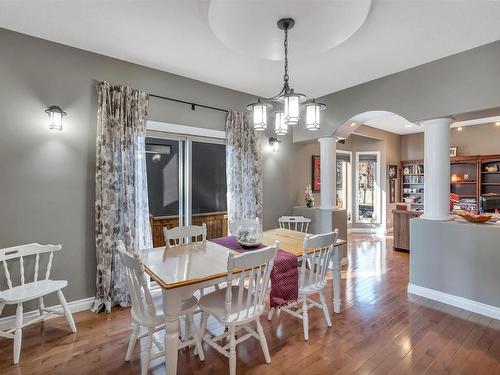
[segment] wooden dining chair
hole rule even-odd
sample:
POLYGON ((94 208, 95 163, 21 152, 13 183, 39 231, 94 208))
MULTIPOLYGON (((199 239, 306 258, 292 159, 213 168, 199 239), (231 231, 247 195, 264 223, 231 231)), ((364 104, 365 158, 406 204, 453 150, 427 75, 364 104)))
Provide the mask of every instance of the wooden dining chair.
POLYGON ((278 219, 280 229, 281 228, 307 233, 308 232, 309 224, 311 223, 311 219, 301 216, 283 216, 278 219))
MULTIPOLYGON (((144 356, 141 368, 141 374, 144 375, 148 373, 150 360, 164 356, 164 349, 162 344, 154 336, 155 333, 164 329, 165 321, 162 304, 162 293, 157 293, 153 296, 150 292, 147 282, 147 278, 145 274, 143 265, 138 255, 127 252, 122 241, 118 241, 117 249, 121 260, 125 268, 125 272, 132 305, 131 313, 132 319, 132 330, 126 355, 126 361, 129 361, 133 352, 136 341, 140 338, 147 337, 144 352, 144 356), (151 356, 151 351, 153 342, 159 351, 159 352, 151 356), (148 330, 143 334, 140 333, 142 326, 148 330)), ((204 362, 204 354, 199 335, 196 329, 193 318, 193 313, 198 305, 198 300, 194 296, 183 301, 180 316, 186 316, 190 323, 189 332, 185 333, 186 338, 183 342, 179 341, 178 350, 194 344, 200 360, 204 362)))
POLYGON ((175 227, 171 229, 164 227, 163 230, 165 242, 167 247, 173 247, 185 244, 189 242, 202 242, 206 240, 207 234, 207 228, 205 222, 200 226, 196 226, 192 225, 188 226, 183 226, 175 227))
POLYGON ((297 318, 302 319, 304 336, 305 341, 309 339, 309 332, 308 309, 315 307, 322 309, 328 327, 332 326, 331 320, 323 291, 327 284, 326 276, 333 254, 334 248, 338 235, 338 228, 333 232, 313 236, 307 235, 304 240, 302 261, 299 273, 299 289, 298 293, 299 297, 295 303, 287 306, 281 307, 281 310, 297 318), (320 298, 320 303, 310 298, 313 294, 318 294, 320 298))
POLYGON ((14 340, 13 360, 15 365, 19 363, 22 339, 22 329, 27 325, 44 320, 53 314, 64 315, 72 331, 77 331, 72 315, 62 291, 69 283, 65 280, 51 280, 50 276, 54 253, 62 249, 62 245, 42 245, 34 243, 13 247, 0 249, 0 262, 2 262, 8 288, 0 292, 0 316, 5 305, 17 305, 15 327, 4 331, 0 331, 0 336, 14 340), (23 318, 23 303, 32 300, 38 300, 38 316, 26 321, 23 318), (57 293, 61 308, 45 308, 43 297, 52 293, 57 293), (19 271, 20 285, 13 286, 8 264, 15 262, 19 260, 19 271), (28 263, 34 263, 32 276, 28 277, 33 281, 28 281, 25 274, 28 263), (45 266, 45 274, 40 280, 39 275, 42 271, 45 266), (47 258, 46 266, 42 265, 42 258, 47 258))
POLYGON ((256 219, 241 219, 235 220, 230 223, 229 224, 229 231, 231 235, 236 236, 238 227, 244 225, 257 225, 262 227, 262 225, 260 222, 259 218, 254 218, 256 219))
POLYGON ((206 295, 201 298, 199 303, 202 313, 200 335, 205 342, 220 353, 229 358, 229 365, 230 375, 236 375, 236 346, 249 338, 253 337, 259 340, 266 362, 270 364, 271 360, 266 339, 260 321, 260 317, 264 311, 266 293, 270 275, 279 246, 279 241, 276 241, 275 246, 247 252, 239 255, 229 253, 227 267, 228 275, 226 279, 228 287, 206 295), (213 316, 223 325, 229 329, 219 336, 211 337, 205 334, 209 315, 213 316), (228 337, 229 344, 219 344, 218 342, 228 337), (254 321, 256 325, 256 331, 250 326, 254 321), (235 336, 241 330, 245 330, 241 335, 235 336))

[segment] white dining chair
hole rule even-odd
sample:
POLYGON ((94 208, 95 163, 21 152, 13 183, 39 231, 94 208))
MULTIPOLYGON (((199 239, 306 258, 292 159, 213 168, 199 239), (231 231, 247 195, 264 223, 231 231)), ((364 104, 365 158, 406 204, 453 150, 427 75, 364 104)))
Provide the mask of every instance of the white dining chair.
MULTIPOLYGON (((148 373, 150 360, 164 356, 164 347, 154 336, 155 333, 164 329, 165 319, 163 312, 162 301, 162 294, 158 293, 153 297, 148 287, 143 265, 139 256, 126 251, 125 247, 121 240, 117 242, 118 253, 125 268, 126 277, 132 305, 131 313, 132 319, 132 330, 126 355, 126 361, 129 361, 133 352, 136 342, 140 338, 147 337, 144 352, 144 356, 141 368, 141 374, 144 375, 148 373), (153 355, 151 353, 153 342, 159 351, 159 352, 153 355), (144 326, 147 330, 144 334, 139 333, 144 326)), ((200 360, 204 362, 204 353, 201 344, 200 338, 193 320, 193 313, 198 305, 198 301, 194 296, 182 302, 181 316, 185 314, 190 323, 189 332, 186 333, 186 338, 183 342, 179 340, 178 350, 195 344, 196 349, 200 360)))
POLYGON ((183 226, 175 227, 171 229, 164 227, 163 230, 165 242, 167 247, 173 247, 185 244, 189 242, 202 242, 206 241, 207 233, 207 228, 205 222, 200 226, 196 226, 192 225, 188 226, 183 226))
POLYGON ((2 262, 8 288, 0 292, 0 316, 5 305, 17 305, 15 327, 4 331, 0 331, 0 336, 14 340, 13 360, 15 365, 19 363, 22 339, 22 329, 28 325, 46 319, 53 314, 64 315, 72 331, 77 331, 72 315, 62 291, 69 283, 65 280, 51 280, 50 276, 53 260, 54 252, 61 250, 62 245, 42 245, 34 243, 13 247, 0 249, 0 262, 2 262), (27 321, 23 320, 23 303, 32 300, 38 300, 38 316, 27 321), (57 293, 61 308, 45 308, 43 297, 52 293, 57 293), (20 284, 13 287, 9 265, 15 262, 19 260, 19 276, 20 284), (25 274, 27 266, 31 267, 33 261, 32 281, 28 281, 25 274), (39 280, 39 273, 45 271, 43 278, 39 280), (42 258, 47 258, 46 267, 42 263, 42 258))
POLYGON ((227 269, 228 273, 226 280, 228 287, 201 297, 199 303, 202 313, 200 335, 206 343, 223 355, 229 358, 230 375, 236 375, 236 346, 249 338, 253 337, 259 340, 265 359, 266 363, 270 363, 271 359, 260 319, 265 307, 265 298, 270 275, 279 246, 279 240, 274 246, 237 255, 230 253, 228 257, 227 269), (218 336, 211 337, 205 334, 209 314, 213 316, 223 325, 228 328, 226 332, 218 336), (223 344, 217 342, 229 337, 229 344, 223 344), (254 321, 256 325, 256 331, 250 326, 254 321), (246 331, 240 335, 235 336, 241 330, 246 331))
POLYGON ((315 307, 322 309, 328 327, 332 326, 331 320, 323 291, 327 284, 326 277, 333 254, 334 248, 338 235, 338 228, 333 232, 313 236, 305 235, 302 261, 299 272, 299 281, 298 300, 294 303, 290 305, 281 307, 281 310, 297 318, 302 319, 304 336, 305 341, 309 339, 309 330, 308 309, 315 307), (319 294, 320 299, 320 303, 310 298, 313 294, 319 294))
POLYGON ((229 223, 229 230, 230 234, 234 236, 237 235, 237 230, 239 226, 244 225, 257 225, 261 227, 262 227, 259 218, 255 218, 253 219, 241 219, 235 220, 229 223))
POLYGON ((309 224, 311 223, 311 219, 301 216, 283 216, 278 219, 280 229, 281 228, 307 233, 308 232, 309 224))

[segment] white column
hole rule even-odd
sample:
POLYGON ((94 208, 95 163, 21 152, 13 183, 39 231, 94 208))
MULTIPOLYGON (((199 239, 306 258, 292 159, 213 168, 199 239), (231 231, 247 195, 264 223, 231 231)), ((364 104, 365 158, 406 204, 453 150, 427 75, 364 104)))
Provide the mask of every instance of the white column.
POLYGON ((424 129, 424 213, 422 218, 433 220, 449 220, 450 168, 450 159, 449 155, 450 139, 450 130, 451 118, 438 118, 436 119, 428 120, 421 123, 424 129))
POLYGON ((321 199, 321 208, 326 209, 331 209, 336 207, 336 138, 330 137, 320 138, 318 140, 320 144, 320 175, 321 191, 320 195, 321 199))

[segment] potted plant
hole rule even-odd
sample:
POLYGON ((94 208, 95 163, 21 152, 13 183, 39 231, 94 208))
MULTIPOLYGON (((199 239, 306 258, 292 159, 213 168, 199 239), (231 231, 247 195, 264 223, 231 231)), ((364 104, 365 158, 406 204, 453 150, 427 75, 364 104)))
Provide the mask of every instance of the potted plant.
POLYGON ((305 191, 305 195, 304 199, 307 206, 308 207, 312 207, 314 204, 314 198, 311 186, 309 183, 306 187, 305 191))

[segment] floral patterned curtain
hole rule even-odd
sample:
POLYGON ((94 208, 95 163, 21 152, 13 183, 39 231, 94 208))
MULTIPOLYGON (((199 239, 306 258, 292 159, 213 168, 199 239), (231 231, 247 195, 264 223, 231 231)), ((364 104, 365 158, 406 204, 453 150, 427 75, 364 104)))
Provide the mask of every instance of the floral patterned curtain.
POLYGON ((146 118, 149 98, 147 93, 134 90, 128 87, 111 85, 106 82, 97 83, 98 102, 96 152, 96 196, 95 209, 97 273, 96 282, 96 296, 92 311, 97 312, 103 311, 110 312, 113 305, 128 306, 130 301, 124 270, 117 253, 116 245, 118 240, 122 240, 128 249, 140 249, 152 246, 149 218, 145 153, 146 118))
POLYGON ((247 219, 258 218, 262 221, 262 204, 263 200, 262 185, 262 159, 258 139, 254 127, 250 124, 247 113, 230 111, 227 117, 226 126, 226 139, 227 137, 226 154, 227 193, 228 207, 228 218, 229 222, 239 219, 247 219))

